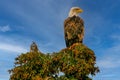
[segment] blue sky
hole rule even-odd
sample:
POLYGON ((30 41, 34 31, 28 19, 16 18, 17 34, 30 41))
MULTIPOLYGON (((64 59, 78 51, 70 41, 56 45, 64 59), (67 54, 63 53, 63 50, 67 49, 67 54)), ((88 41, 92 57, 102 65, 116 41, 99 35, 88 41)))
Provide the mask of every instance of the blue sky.
POLYGON ((93 80, 120 80, 120 75, 119 77, 120 71, 120 57, 119 59, 120 53, 120 14, 120 0, 67 0, 0 0, 0 80, 9 80, 9 76, 10 76, 7 70, 13 68, 14 64, 14 58, 21 54, 21 53, 29 51, 29 47, 32 41, 34 41, 38 44, 40 51, 46 53, 50 52, 50 53, 59 51, 65 47, 63 27, 63 23, 66 18, 68 17, 68 13, 71 7, 76 6, 77 6, 83 9, 84 11, 80 16, 82 17, 85 23, 85 33, 84 44, 86 45, 94 51, 97 58, 97 64, 100 68, 101 72, 94 77, 93 76, 93 80))

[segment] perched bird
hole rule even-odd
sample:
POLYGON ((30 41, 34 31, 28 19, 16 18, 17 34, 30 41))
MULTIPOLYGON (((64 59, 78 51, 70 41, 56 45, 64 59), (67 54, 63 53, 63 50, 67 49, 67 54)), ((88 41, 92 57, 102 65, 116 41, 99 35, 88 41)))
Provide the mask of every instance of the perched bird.
POLYGON ((32 42, 31 46, 30 47, 30 52, 39 52, 38 48, 35 42, 32 42))
POLYGON ((70 10, 68 18, 64 21, 64 33, 66 45, 68 47, 75 43, 82 43, 83 42, 84 32, 84 24, 83 20, 79 17, 79 14, 83 12, 83 10, 78 7, 72 7, 70 10))

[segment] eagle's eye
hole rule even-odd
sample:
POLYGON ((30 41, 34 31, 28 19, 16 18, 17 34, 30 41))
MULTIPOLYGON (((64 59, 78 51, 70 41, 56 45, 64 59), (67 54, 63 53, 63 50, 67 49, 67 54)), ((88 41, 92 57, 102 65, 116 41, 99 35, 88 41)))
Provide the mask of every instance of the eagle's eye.
POLYGON ((81 10, 78 8, 74 9, 77 10, 81 10))

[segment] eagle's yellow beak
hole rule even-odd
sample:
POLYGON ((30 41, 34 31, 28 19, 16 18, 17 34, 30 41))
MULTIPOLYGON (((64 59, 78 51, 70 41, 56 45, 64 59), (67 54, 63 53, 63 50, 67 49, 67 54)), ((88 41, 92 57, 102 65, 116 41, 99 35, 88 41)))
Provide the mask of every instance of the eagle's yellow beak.
POLYGON ((84 10, 81 9, 77 10, 77 13, 82 13, 83 11, 84 10))

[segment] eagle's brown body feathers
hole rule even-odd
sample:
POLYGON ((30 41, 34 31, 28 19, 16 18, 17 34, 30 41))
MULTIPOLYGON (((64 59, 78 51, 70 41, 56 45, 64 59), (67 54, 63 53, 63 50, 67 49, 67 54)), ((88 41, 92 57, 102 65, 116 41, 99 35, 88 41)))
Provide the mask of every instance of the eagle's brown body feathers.
POLYGON ((66 46, 68 47, 75 43, 82 43, 83 42, 84 32, 84 23, 82 19, 78 16, 74 16, 72 17, 68 17, 64 22, 64 32, 65 36, 66 46))

